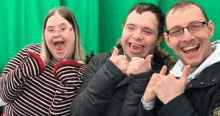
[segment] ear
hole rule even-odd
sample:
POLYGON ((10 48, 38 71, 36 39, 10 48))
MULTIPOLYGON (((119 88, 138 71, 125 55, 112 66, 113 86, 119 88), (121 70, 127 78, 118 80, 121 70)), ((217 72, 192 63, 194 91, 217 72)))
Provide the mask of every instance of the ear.
POLYGON ((157 43, 160 44, 161 40, 162 42, 163 36, 164 35, 161 35, 158 39, 157 43))
POLYGON ((213 36, 214 34, 214 25, 212 21, 210 20, 208 23, 208 32, 210 36, 210 40, 213 36))
POLYGON ((166 44, 171 48, 170 40, 168 35, 165 31, 164 34, 164 36, 166 44))

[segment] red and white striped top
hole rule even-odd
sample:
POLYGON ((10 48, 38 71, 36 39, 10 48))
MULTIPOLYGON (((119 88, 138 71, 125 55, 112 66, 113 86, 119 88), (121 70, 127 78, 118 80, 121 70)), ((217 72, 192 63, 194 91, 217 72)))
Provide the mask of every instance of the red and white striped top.
POLYGON ((45 67, 45 71, 41 74, 40 67, 42 68, 38 63, 40 61, 34 58, 29 58, 30 56, 26 50, 31 49, 39 53, 41 49, 40 44, 33 44, 25 47, 19 52, 15 56, 6 66, 0 78, 0 96, 3 101, 8 103, 5 108, 4 114, 12 116, 15 115, 70 115, 70 107, 71 103, 75 96, 77 91, 81 85, 86 65, 82 64, 78 66, 73 65, 70 63, 65 63, 65 65, 60 65, 56 68, 55 72, 57 76, 55 77, 52 71, 55 67, 53 62, 51 60, 45 67))

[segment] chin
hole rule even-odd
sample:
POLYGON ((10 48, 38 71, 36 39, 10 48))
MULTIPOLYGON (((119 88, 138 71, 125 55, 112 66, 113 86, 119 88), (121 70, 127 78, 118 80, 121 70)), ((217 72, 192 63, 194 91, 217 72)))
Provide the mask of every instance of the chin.
POLYGON ((197 68, 203 63, 201 62, 196 61, 192 62, 193 61, 189 62, 185 62, 184 64, 186 65, 190 65, 192 69, 193 68, 197 68))

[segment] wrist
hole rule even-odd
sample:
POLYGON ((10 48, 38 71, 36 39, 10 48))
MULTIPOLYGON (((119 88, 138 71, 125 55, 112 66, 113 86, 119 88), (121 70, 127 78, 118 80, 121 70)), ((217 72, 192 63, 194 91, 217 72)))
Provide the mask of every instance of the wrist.
POLYGON ((154 102, 156 98, 157 97, 153 94, 155 93, 148 93, 150 94, 146 93, 145 93, 142 98, 143 103, 144 102, 148 102, 146 103, 150 102, 154 102), (146 96, 146 97, 145 98, 145 96, 146 96))

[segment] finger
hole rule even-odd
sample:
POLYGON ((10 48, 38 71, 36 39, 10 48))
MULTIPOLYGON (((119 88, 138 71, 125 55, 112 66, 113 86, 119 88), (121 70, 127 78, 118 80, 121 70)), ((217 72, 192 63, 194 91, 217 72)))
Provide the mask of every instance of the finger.
POLYGON ((152 54, 148 55, 145 59, 147 63, 148 61, 151 65, 152 58, 153 60, 153 55, 152 54))
POLYGON ((28 49, 28 52, 32 52, 37 53, 37 52, 31 49, 28 49))
POLYGON ((127 57, 124 55, 118 55, 119 58, 127 61, 127 57))
POLYGON ((27 49, 29 50, 27 52, 29 56, 37 56, 39 54, 37 52, 31 49, 27 49))
POLYGON ((181 76, 180 80, 186 81, 188 74, 189 73, 190 65, 186 65, 183 70, 182 72, 182 76, 181 76))
POLYGON ((164 65, 161 70, 159 74, 165 75, 167 71, 167 67, 168 66, 164 65))
POLYGON ((142 59, 144 58, 136 57, 132 57, 131 59, 131 63, 132 61, 136 61, 142 59))
POLYGON ((167 77, 172 78, 176 78, 174 74, 171 73, 167 75, 167 77))
POLYGON ((115 56, 119 54, 119 51, 117 47, 114 47, 114 49, 112 55, 113 56, 115 56))

